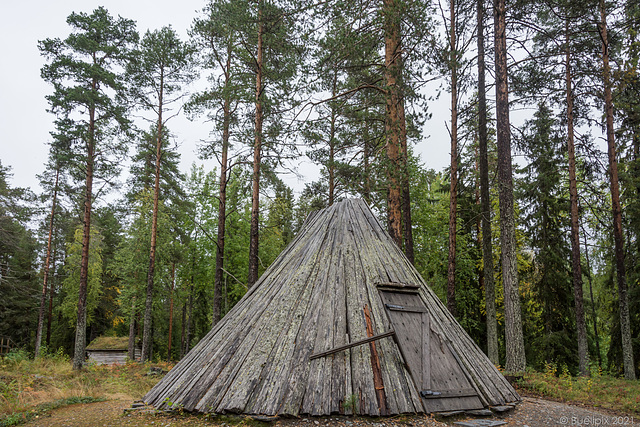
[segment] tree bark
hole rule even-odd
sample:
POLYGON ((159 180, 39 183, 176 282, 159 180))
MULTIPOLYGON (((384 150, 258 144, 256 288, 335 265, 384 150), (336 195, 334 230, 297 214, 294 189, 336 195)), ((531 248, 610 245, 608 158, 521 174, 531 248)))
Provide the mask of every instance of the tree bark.
POLYGON ((153 293, 155 269, 157 238, 157 230, 159 203, 160 183, 160 173, 162 149, 163 123, 162 118, 163 107, 164 75, 161 69, 158 93, 158 107, 156 150, 153 207, 150 246, 149 265, 148 269, 145 308, 141 362, 150 360, 152 334, 151 336, 151 326, 153 311, 153 293))
MULTIPOLYGON (((78 296, 78 306, 73 363, 73 369, 78 370, 82 368, 85 361, 86 339, 86 308, 88 277, 89 253, 91 222, 92 200, 92 190, 95 147, 95 108, 91 107, 89 110, 89 130, 86 143, 87 151, 87 159, 85 176, 86 180, 85 185, 83 223, 83 233, 81 257, 80 280, 78 296)), ((98 83, 95 77, 92 81, 92 91, 97 91, 98 83)))
MULTIPOLYGON (((329 182, 328 195, 328 206, 333 206, 335 199, 335 153, 336 131, 337 110, 334 104, 330 103, 331 113, 329 143, 329 158, 327 166, 329 182)), ((337 97, 337 78, 338 76, 337 67, 334 66, 332 84, 332 98, 337 97)))
POLYGON ((401 129, 399 106, 401 99, 401 47, 400 20, 397 1, 393 0, 383 0, 383 8, 385 33, 384 37, 385 43, 385 63, 386 109, 385 125, 386 141, 386 150, 388 161, 387 169, 388 183, 388 221, 389 233, 398 246, 402 248, 401 184, 401 166, 400 161, 401 129))
POLYGON ((506 371, 515 373, 524 371, 526 366, 521 316, 521 306, 518 287, 517 254, 513 190, 508 91, 508 79, 506 37, 506 11, 505 0, 494 0, 494 9, 496 96, 496 115, 498 162, 498 176, 501 238, 501 262, 504 293, 505 319, 506 371))
POLYGON ((180 344, 181 342, 180 351, 180 359, 182 359, 185 353, 186 323, 186 315, 187 301, 184 301, 182 305, 182 310, 181 331, 181 337, 180 344))
MULTIPOLYGON (((410 190, 410 174, 408 160, 409 156, 406 127, 406 120, 404 104, 404 97, 401 92, 400 102, 398 107, 401 130, 400 139, 400 158, 402 174, 401 178, 402 194, 402 202, 401 207, 403 230, 404 248, 404 252, 408 260, 413 264, 415 256, 414 253, 414 245, 412 229, 411 201, 410 190)), ((400 68, 402 69, 402 62, 400 68)))
MULTIPOLYGON (((216 268, 214 280, 214 294, 213 305, 212 326, 215 326, 220 320, 222 316, 222 283, 223 277, 226 223, 226 193, 228 169, 228 155, 230 131, 231 113, 231 100, 229 95, 225 95, 223 106, 223 128, 220 167, 219 186, 219 202, 217 232, 216 263, 216 268)), ((230 43, 227 49, 227 58, 225 74, 225 88, 229 88, 231 77, 231 54, 232 47, 230 43)))
POLYGON ((605 1, 601 0, 600 5, 601 20, 600 25, 600 34, 602 43, 603 76, 606 126, 611 196, 612 200, 612 209, 615 252, 620 318, 624 374, 625 378, 629 380, 636 380, 630 325, 630 320, 624 251, 624 240, 622 228, 622 218, 615 141, 613 117, 613 106, 611 86, 611 74, 609 62, 609 47, 606 18, 605 1))
POLYGON ((455 10, 455 0, 449 0, 450 6, 450 50, 449 65, 451 73, 451 125, 450 182, 449 243, 447 284, 447 307, 454 316, 457 316, 456 299, 456 285, 455 281, 456 263, 456 242, 457 208, 457 101, 457 68, 455 10))
POLYGON ((261 158, 262 142, 263 108, 263 102, 262 98, 263 90, 263 60, 264 48, 263 44, 264 26, 262 11, 262 0, 258 0, 258 38, 256 62, 255 127, 252 190, 252 204, 250 230, 249 263, 248 282, 249 289, 258 281, 258 268, 259 260, 258 256, 259 232, 259 201, 261 158))
POLYGON ((482 240, 483 274, 485 295, 487 338, 487 349, 488 357, 495 365, 499 365, 497 321, 495 299, 495 287, 492 242, 491 215, 490 183, 489 185, 487 114, 485 75, 485 50, 484 27, 484 7, 483 0, 477 0, 477 14, 478 32, 477 36, 478 56, 478 129, 479 151, 480 188, 482 219, 482 240))
POLYGON ((49 279, 50 284, 49 289, 49 299, 47 320, 47 324, 46 345, 48 346, 50 345, 52 324, 53 308, 54 286, 55 282, 56 270, 56 250, 55 245, 53 249, 52 268, 52 277, 50 281, 49 279))
POLYGON ((597 314, 595 301, 593 291, 591 276, 591 268, 589 258, 589 253, 586 233, 585 233, 583 229, 583 239, 585 248, 584 251, 585 258, 587 271, 589 272, 587 276, 588 280, 592 310, 593 321, 594 335, 595 340, 596 344, 596 349, 598 360, 598 366, 602 368, 602 360, 601 356, 599 335, 598 331, 597 322, 597 314))
POLYGON ((52 248, 52 242, 57 195, 60 169, 57 165, 54 187, 52 206, 50 215, 48 237, 45 261, 43 268, 43 282, 38 321, 36 334, 35 351, 34 349, 35 358, 39 357, 41 344, 45 313, 46 305, 46 299, 48 286, 49 268, 51 260, 52 248))
POLYGON ((136 297, 134 296, 132 299, 131 308, 130 323, 129 327, 128 350, 128 356, 127 356, 130 361, 136 361, 135 349, 136 327, 136 314, 135 301, 136 297))
POLYGON ((168 340, 167 361, 170 362, 171 360, 172 339, 173 321, 174 298, 175 278, 175 262, 172 263, 171 278, 170 300, 169 313, 169 321, 168 340))
POLYGON ((364 135, 363 160, 364 173, 363 192, 363 198, 368 205, 371 201, 371 179, 370 156, 369 127, 368 123, 365 123, 364 135))
POLYGON ((571 56, 569 30, 569 21, 565 20, 566 50, 565 62, 566 76, 567 118, 567 143, 569 167, 569 182, 571 225, 571 253, 575 309, 578 344, 579 372, 581 376, 589 376, 589 361, 587 335, 583 299, 583 288, 580 247, 578 198, 577 187, 574 136, 573 93, 572 84, 571 56))

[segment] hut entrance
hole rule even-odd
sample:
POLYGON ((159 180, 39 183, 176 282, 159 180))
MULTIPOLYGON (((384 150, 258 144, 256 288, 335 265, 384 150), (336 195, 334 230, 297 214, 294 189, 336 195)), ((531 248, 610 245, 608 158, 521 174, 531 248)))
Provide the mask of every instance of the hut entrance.
POLYGON ((439 328, 431 326, 431 317, 417 289, 407 285, 397 287, 386 285, 377 287, 395 333, 398 345, 420 394, 425 412, 435 412, 483 408, 477 392, 472 386, 463 367, 459 362, 459 358, 446 338, 437 332, 439 328))

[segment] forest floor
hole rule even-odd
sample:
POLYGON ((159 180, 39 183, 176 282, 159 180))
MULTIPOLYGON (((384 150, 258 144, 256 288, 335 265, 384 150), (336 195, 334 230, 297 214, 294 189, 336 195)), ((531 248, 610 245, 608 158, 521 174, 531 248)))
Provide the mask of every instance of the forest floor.
MULTIPOLYGON (((71 405, 51 411, 44 416, 33 419, 24 425, 34 427, 54 426, 69 427, 92 427, 103 426, 108 427, 127 426, 131 427, 150 426, 158 427, 181 426, 199 427, 204 426, 268 426, 279 427, 302 426, 313 427, 332 426, 355 427, 368 426, 377 427, 412 426, 452 426, 457 422, 474 420, 480 418, 463 415, 447 418, 438 417, 434 418, 422 415, 408 415, 386 418, 340 417, 312 417, 292 419, 279 419, 269 423, 255 420, 250 418, 221 416, 210 417, 186 414, 167 414, 143 409, 130 411, 132 399, 122 398, 108 401, 71 405)), ((640 419, 624 415, 601 412, 592 408, 581 407, 534 397, 524 397, 522 402, 513 410, 504 414, 481 418, 485 420, 504 421, 506 426, 531 426, 596 425, 640 425, 640 419)))
MULTIPOLYGON (((159 368, 166 373, 172 366, 168 364, 129 364, 121 366, 89 366, 81 371, 72 371, 69 359, 59 353, 34 360, 18 354, 0 359, 0 427, 15 425, 42 426, 204 426, 273 426, 283 427, 300 426, 387 427, 403 425, 424 426, 445 426, 475 418, 462 414, 449 417, 431 417, 422 415, 375 418, 340 416, 278 419, 269 423, 245 417, 213 416, 158 412, 147 408, 131 410, 133 402, 141 398, 161 377, 150 367, 159 368)), ((516 386, 523 400, 515 409, 500 415, 495 414, 484 420, 503 421, 509 426, 616 425, 640 425, 640 381, 628 381, 594 372, 590 378, 575 378, 565 373, 559 374, 552 368, 544 372, 527 372, 516 386)))

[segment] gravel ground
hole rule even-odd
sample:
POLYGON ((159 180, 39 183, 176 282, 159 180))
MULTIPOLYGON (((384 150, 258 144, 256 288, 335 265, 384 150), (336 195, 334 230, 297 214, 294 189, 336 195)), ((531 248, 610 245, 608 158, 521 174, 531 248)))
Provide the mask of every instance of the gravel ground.
MULTIPOLYGON (((270 424, 274 427, 290 427, 294 426, 311 427, 331 426, 354 427, 434 426, 455 426, 457 422, 462 422, 480 419, 506 422, 506 426, 524 426, 535 427, 539 426, 592 425, 612 425, 621 426, 640 425, 640 420, 629 416, 605 414, 594 409, 579 407, 532 397, 526 397, 515 409, 504 414, 487 417, 472 417, 461 415, 433 418, 422 415, 381 418, 332 417, 288 419, 279 419, 270 424)), ((149 426, 159 427, 180 426, 228 426, 237 425, 268 426, 269 424, 236 417, 218 417, 210 419, 201 416, 181 415, 158 415, 146 410, 124 411, 131 406, 131 400, 110 400, 112 401, 73 405, 56 410, 49 416, 34 420, 25 425, 30 426, 90 427, 149 426)))

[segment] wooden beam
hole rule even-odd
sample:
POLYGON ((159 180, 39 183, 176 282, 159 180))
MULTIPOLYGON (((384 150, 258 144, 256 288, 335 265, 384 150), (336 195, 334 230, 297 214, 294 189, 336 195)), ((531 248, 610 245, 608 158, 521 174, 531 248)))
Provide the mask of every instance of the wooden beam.
POLYGON ((422 306, 407 306, 392 304, 385 304, 385 306, 388 310, 397 311, 411 312, 420 313, 426 313, 427 311, 426 307, 422 306))
MULTIPOLYGON (((374 379, 374 387, 376 394, 380 415, 388 415, 388 411, 386 401, 386 395, 382 376, 382 372, 375 342, 373 341, 369 343, 371 355, 371 362, 374 379)), ((366 323, 366 329, 368 337, 373 337, 373 327, 370 310, 367 304, 365 304, 363 309, 366 323)))
POLYGON ((398 289, 404 289, 408 288, 413 289, 418 289, 421 287, 417 284, 410 283, 392 282, 377 282, 379 283, 375 283, 376 287, 386 287, 398 289))
POLYGON ((393 329, 384 333, 372 336, 362 340, 357 341, 332 349, 322 352, 314 354, 309 357, 309 360, 311 360, 333 354, 357 346, 365 344, 384 338, 392 336, 396 333, 393 329))

